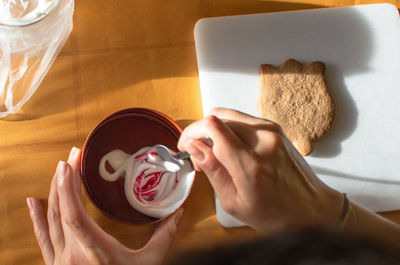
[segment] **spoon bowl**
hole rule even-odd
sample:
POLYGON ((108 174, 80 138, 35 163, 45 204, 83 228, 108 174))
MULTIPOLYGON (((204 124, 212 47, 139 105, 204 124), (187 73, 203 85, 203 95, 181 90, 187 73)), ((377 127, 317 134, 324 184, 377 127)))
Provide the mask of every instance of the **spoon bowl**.
POLYGON ((170 149, 167 147, 163 145, 159 144, 153 146, 150 152, 154 152, 158 154, 163 161, 163 165, 167 171, 174 172, 175 172, 179 171, 184 164, 184 160, 188 160, 190 156, 187 152, 180 152, 172 153, 170 149))
MULTIPOLYGON (((184 160, 189 160, 191 163, 189 153, 185 152, 173 152, 167 147, 163 145, 159 144, 153 146, 150 152, 154 152, 158 154, 160 158, 164 161, 164 166, 166 170, 171 172, 175 172, 179 171, 184 164, 184 160)), ((209 138, 201 138, 200 141, 201 141, 208 146, 211 147, 213 146, 213 141, 209 138)))

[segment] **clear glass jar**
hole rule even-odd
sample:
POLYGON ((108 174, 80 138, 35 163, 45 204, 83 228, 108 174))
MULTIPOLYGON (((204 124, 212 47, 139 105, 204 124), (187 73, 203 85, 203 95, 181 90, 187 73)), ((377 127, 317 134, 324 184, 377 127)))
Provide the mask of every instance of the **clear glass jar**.
POLYGON ((53 62, 64 45, 72 29, 73 23, 72 19, 74 10, 74 0, 0 0, 0 118, 10 114, 15 113, 28 101, 40 84, 53 62))

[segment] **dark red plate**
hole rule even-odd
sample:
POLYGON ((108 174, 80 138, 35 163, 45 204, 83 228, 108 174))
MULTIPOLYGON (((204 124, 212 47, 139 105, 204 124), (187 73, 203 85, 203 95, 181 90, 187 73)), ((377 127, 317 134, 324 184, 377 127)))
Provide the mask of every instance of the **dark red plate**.
POLYGON ((102 157, 109 152, 115 149, 119 149, 129 154, 133 154, 141 148, 147 146, 152 146, 158 144, 162 144, 175 151, 177 150, 176 146, 182 130, 172 119, 161 113, 153 110, 141 108, 130 108, 114 113, 102 121, 89 135, 83 147, 82 162, 81 170, 83 183, 89 196, 95 205, 103 212, 107 215, 120 221, 136 224, 144 224, 158 221, 159 219, 147 216, 137 211, 130 205, 125 196, 124 189, 124 179, 121 178, 114 182, 109 182, 102 179, 99 174, 99 163, 102 157))

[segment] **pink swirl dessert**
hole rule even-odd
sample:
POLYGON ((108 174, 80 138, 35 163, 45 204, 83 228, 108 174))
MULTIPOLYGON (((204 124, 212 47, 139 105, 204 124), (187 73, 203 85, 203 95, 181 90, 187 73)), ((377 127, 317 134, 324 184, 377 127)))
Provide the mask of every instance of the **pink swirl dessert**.
POLYGON ((125 177, 124 184, 124 190, 126 198, 132 207, 146 215, 157 218, 163 218, 176 210, 181 205, 188 195, 194 178, 194 171, 190 163, 186 160, 184 165, 179 171, 175 172, 167 171, 164 163, 157 153, 151 151, 151 147, 144 147, 135 153, 130 155, 118 149, 112 151, 103 156, 99 165, 99 171, 100 175, 104 180, 112 182, 121 177, 125 177), (109 167, 113 168, 110 171, 109 167))

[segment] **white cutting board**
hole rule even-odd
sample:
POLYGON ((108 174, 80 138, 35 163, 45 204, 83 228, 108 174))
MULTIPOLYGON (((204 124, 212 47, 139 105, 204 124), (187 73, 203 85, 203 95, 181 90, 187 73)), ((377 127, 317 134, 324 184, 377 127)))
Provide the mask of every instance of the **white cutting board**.
POLYGON ((382 211, 400 209, 400 22, 398 10, 394 6, 387 4, 356 6, 307 10, 201 19, 195 26, 195 40, 200 80, 203 109, 205 116, 213 106, 232 108, 257 116, 257 104, 259 84, 258 70, 260 64, 266 63, 278 66, 287 59, 292 58, 304 63, 318 60, 325 62, 327 83, 335 98, 337 115, 334 127, 329 135, 315 144, 313 154, 306 158, 317 174, 329 185, 343 192, 347 192, 352 199, 375 211, 382 211))

